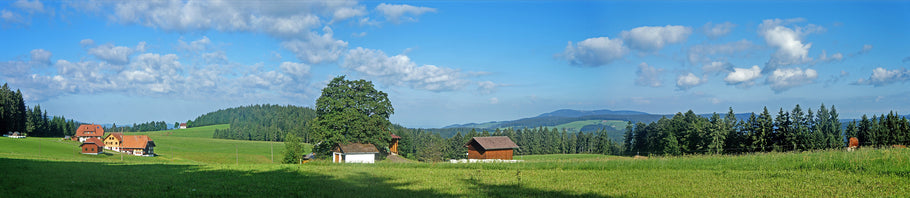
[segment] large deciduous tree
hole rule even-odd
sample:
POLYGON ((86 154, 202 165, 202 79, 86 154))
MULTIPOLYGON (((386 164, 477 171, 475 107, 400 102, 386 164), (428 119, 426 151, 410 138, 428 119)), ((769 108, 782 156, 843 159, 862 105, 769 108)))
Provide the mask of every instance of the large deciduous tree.
POLYGON ((381 151, 386 151, 390 140, 390 130, 391 124, 388 119, 395 112, 386 93, 376 90, 370 81, 362 80, 345 80, 345 75, 334 78, 322 91, 322 95, 316 101, 316 117, 311 125, 314 139, 319 143, 314 148, 316 152, 326 156, 335 144, 342 143, 370 143, 374 145, 381 151))

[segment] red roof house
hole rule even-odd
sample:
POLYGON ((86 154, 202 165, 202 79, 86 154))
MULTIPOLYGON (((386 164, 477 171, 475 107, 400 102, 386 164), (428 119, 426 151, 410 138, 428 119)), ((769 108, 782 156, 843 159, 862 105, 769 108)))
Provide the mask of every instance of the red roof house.
POLYGON ((103 153, 103 150, 104 144, 100 139, 96 138, 89 138, 82 142, 80 146, 82 154, 86 154, 95 155, 103 153))
POLYGON ((122 135, 122 139, 120 145, 120 151, 128 153, 139 156, 155 156, 154 151, 155 143, 151 138, 146 135, 122 135))
POLYGON ((96 138, 101 139, 104 134, 104 130, 102 126, 101 125, 89 124, 84 124, 80 126, 79 127, 76 132, 74 138, 81 142, 83 142, 87 139, 92 138, 96 138))

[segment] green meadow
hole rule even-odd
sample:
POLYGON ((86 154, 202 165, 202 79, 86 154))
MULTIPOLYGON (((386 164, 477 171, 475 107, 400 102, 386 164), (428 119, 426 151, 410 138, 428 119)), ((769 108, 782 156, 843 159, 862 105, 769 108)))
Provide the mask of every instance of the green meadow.
POLYGON ((165 197, 249 197, 253 196, 300 197, 606 197, 854 197, 910 197, 910 149, 861 149, 852 153, 839 150, 781 153, 762 153, 736 156, 714 155, 670 157, 653 157, 648 159, 588 154, 515 156, 521 163, 477 163, 473 164, 421 163, 334 164, 326 161, 317 161, 300 165, 271 163, 270 156, 273 147, 276 161, 280 160, 283 147, 281 143, 211 139, 213 129, 227 127, 221 125, 180 130, 141 133, 150 135, 156 141, 158 157, 137 157, 109 152, 98 156, 78 154, 76 142, 50 138, 0 139, 0 193, 0 197, 65 197, 88 196, 165 197))

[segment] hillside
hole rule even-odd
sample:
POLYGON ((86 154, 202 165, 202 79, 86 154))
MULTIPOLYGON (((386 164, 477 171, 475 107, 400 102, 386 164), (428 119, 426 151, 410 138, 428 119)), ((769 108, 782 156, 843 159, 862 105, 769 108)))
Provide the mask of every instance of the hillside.
POLYGON ((307 123, 317 116, 313 108, 289 105, 285 106, 268 104, 260 105, 256 105, 244 106, 219 110, 214 112, 207 113, 198 117, 194 120, 188 123, 189 127, 195 127, 224 124, 230 124, 229 128, 216 129, 210 137, 222 139, 247 140, 272 141, 283 141, 285 136, 289 132, 294 132, 299 137, 308 137, 307 123))

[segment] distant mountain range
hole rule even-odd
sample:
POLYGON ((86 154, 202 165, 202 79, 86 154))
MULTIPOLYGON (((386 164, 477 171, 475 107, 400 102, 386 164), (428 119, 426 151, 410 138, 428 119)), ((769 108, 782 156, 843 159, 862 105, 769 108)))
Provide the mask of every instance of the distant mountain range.
MULTIPOLYGON (((444 128, 472 128, 485 129, 508 128, 534 128, 544 126, 556 126, 579 121, 592 120, 617 121, 629 122, 630 121, 634 123, 639 122, 647 123, 659 120, 662 117, 672 117, 674 114, 652 114, 639 111, 623 110, 619 111, 607 110, 595 110, 587 111, 583 110, 562 109, 551 112, 544 113, 534 117, 520 119, 509 121, 496 121, 481 123, 455 124, 443 127, 444 128)), ((741 113, 735 114, 738 120, 748 119, 751 113, 741 113)), ((701 116, 709 117, 713 114, 698 114, 701 116)), ((723 117, 727 113, 718 113, 723 117)))

